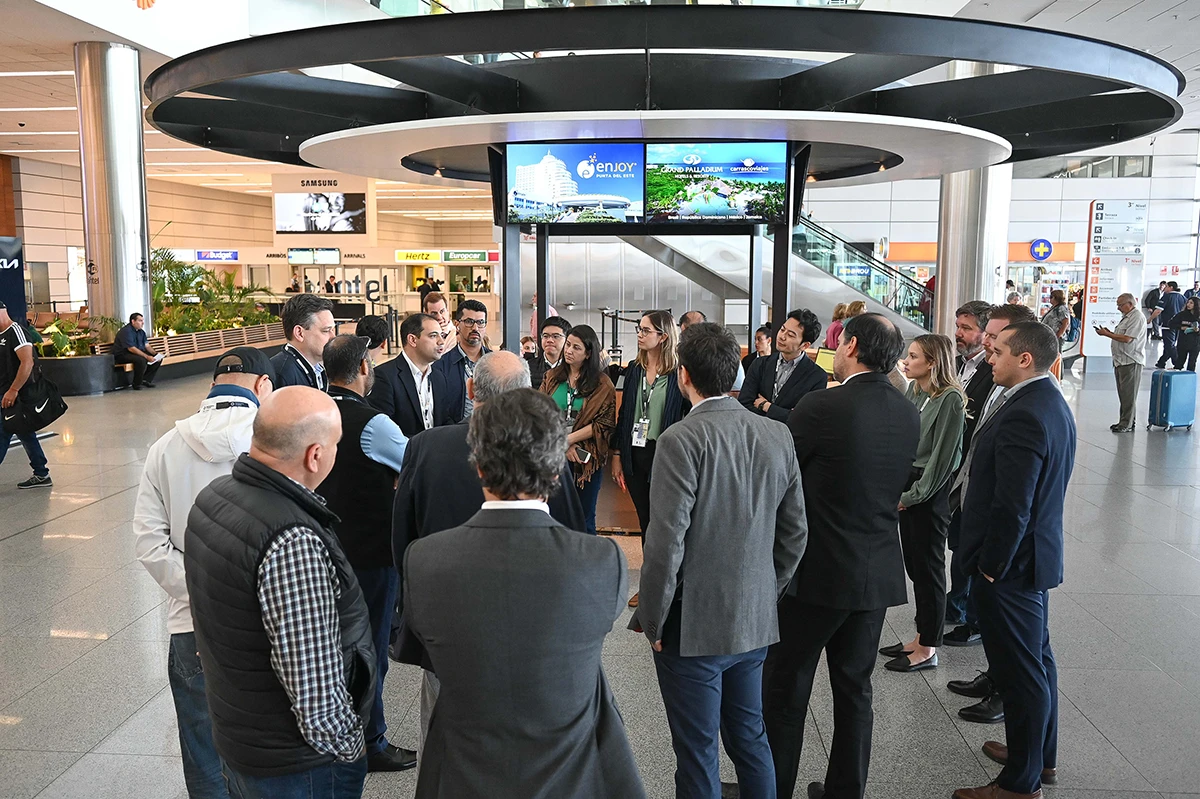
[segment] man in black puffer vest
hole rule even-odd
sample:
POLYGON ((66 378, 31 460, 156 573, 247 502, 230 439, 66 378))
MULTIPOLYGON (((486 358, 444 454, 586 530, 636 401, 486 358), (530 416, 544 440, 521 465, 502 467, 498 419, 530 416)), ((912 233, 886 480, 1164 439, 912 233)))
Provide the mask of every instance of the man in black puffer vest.
POLYGON ((365 730, 368 771, 398 771, 416 767, 416 752, 389 744, 381 693, 388 668, 388 650, 398 588, 398 575, 392 559, 391 528, 393 497, 408 440, 394 420, 365 401, 374 383, 374 366, 369 355, 369 339, 353 335, 338 335, 324 347, 323 361, 329 381, 329 393, 340 410, 343 432, 333 469, 317 490, 340 519, 335 532, 355 573, 369 611, 376 654, 375 702, 365 730))
POLYGON ((318 795, 335 799, 360 798, 367 770, 363 730, 375 693, 375 659, 369 615, 357 580, 337 538, 329 531, 338 520, 314 491, 332 470, 341 433, 341 418, 333 399, 309 387, 286 387, 264 400, 255 420, 250 452, 239 457, 230 476, 216 479, 197 496, 185 533, 185 565, 199 655, 205 675, 214 739, 233 796, 243 799, 290 799, 318 795))

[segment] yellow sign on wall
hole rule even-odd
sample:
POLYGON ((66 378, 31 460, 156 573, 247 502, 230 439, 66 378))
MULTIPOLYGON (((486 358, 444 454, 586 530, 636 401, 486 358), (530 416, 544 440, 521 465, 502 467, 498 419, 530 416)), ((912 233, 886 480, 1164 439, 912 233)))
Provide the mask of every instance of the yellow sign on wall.
POLYGON ((400 263, 439 263, 443 254, 439 251, 395 250, 395 262, 400 263))

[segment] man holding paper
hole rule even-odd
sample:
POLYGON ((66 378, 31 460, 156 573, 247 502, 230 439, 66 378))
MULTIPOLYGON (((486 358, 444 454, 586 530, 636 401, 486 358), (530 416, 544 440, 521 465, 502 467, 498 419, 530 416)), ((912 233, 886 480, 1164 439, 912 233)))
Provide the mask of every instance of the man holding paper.
POLYGON ((154 387, 153 380, 165 355, 153 351, 149 346, 147 335, 144 330, 144 318, 142 314, 134 312, 129 319, 129 323, 118 331, 113 350, 114 362, 118 364, 132 364, 134 372, 132 386, 134 390, 139 390, 143 387, 154 387))

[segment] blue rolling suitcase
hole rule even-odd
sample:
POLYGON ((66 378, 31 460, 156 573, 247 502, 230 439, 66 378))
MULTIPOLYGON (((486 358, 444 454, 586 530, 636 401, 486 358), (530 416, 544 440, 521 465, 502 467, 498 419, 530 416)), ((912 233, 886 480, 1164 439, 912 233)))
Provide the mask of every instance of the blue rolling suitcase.
POLYGON ((1196 372, 1157 370, 1152 375, 1148 429, 1159 426, 1169 430, 1175 427, 1185 427, 1190 431, 1194 423, 1197 392, 1197 376, 1196 372))

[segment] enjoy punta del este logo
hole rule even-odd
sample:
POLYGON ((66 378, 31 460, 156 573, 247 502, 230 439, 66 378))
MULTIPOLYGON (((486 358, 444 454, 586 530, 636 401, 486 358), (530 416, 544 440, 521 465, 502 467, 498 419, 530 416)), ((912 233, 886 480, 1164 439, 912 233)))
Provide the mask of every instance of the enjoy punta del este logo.
POLYGON ((635 172, 638 167, 638 161, 599 161, 597 153, 593 153, 586 159, 582 160, 577 164, 576 172, 579 177, 586 180, 595 177, 607 178, 630 177, 635 177, 635 172))

